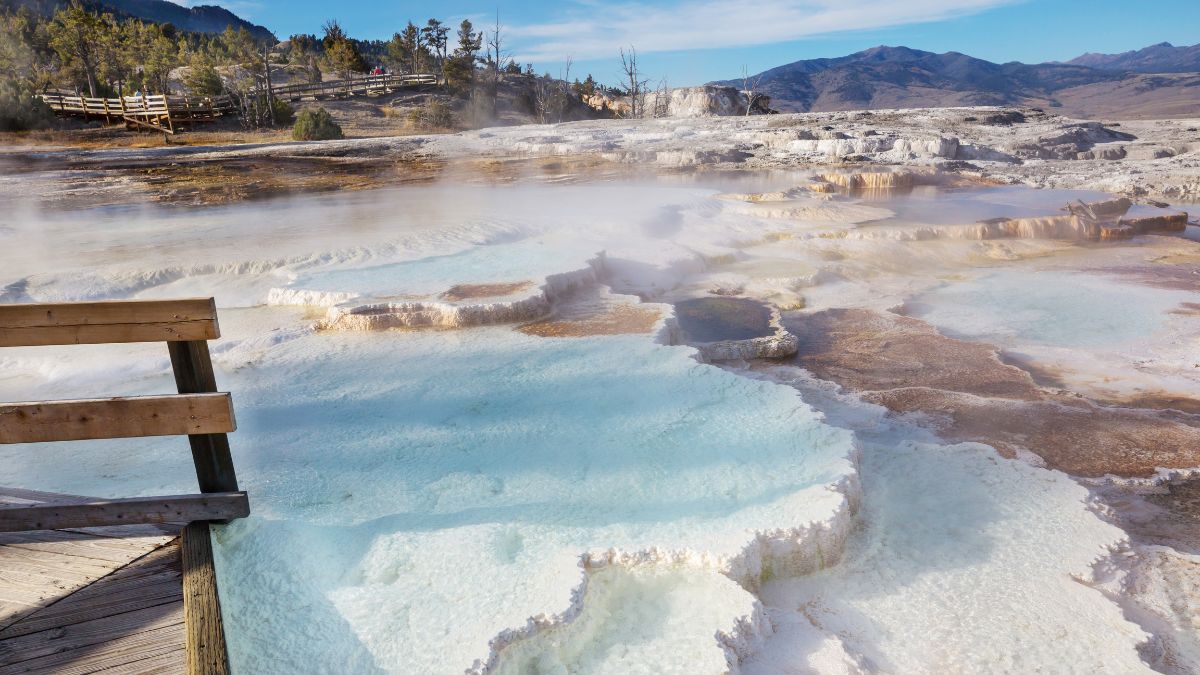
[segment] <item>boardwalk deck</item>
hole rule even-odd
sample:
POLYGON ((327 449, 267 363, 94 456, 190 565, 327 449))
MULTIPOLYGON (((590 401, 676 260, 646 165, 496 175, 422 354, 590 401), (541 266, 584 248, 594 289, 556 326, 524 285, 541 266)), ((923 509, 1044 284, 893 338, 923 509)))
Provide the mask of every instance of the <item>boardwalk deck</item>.
POLYGON ((228 394, 218 393, 207 341, 219 337, 214 298, 167 301, 134 301, 0 306, 0 347, 143 342, 167 342, 178 395, 0 404, 0 445, 155 435, 187 435, 201 494, 105 499, 0 487, 0 675, 19 672, 186 672, 190 675, 228 675, 229 667, 210 537, 210 521, 224 522, 249 515, 248 495, 238 490, 227 434, 236 427, 228 394))
MULTIPOLYGON (((199 97, 180 95, 153 95, 111 98, 88 97, 63 91, 52 92, 48 91, 39 96, 57 115, 124 123, 127 127, 173 134, 177 131, 177 125, 210 122, 225 116, 239 114, 238 106, 234 98, 228 94, 210 97, 199 97)), ((390 74, 361 76, 315 83, 299 83, 275 87, 270 91, 275 98, 293 102, 303 100, 389 94, 401 90, 440 85, 444 81, 436 74, 390 74)))
MULTIPOLYGON (((139 673, 186 672, 185 626, 180 551, 181 525, 166 524, 0 533, 0 673, 81 673, 104 672, 139 673)), ((0 508, 42 503, 73 503, 87 498, 0 487, 0 508)))

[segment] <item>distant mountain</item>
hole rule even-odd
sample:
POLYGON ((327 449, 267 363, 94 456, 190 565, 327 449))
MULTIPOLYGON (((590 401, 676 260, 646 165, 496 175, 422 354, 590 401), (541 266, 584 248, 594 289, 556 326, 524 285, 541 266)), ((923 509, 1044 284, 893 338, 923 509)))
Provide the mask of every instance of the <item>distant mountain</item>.
POLYGON ((1104 70, 1145 73, 1191 73, 1200 72, 1200 45, 1176 47, 1166 41, 1143 49, 1116 54, 1087 53, 1066 63, 1104 70))
MULTIPOLYGON (((85 0, 84 5, 95 10, 106 11, 122 17, 132 17, 155 23, 169 23, 182 30, 201 33, 220 33, 228 26, 247 29, 256 40, 278 42, 276 36, 265 27, 250 23, 224 8, 212 5, 186 7, 167 0, 85 0)), ((48 15, 68 5, 70 0, 0 0, 0 7, 27 7, 44 15, 48 15)))
POLYGON ((226 9, 215 5, 201 5, 185 7, 166 0, 98 0, 100 4, 122 13, 157 23, 170 23, 183 30, 204 33, 220 33, 229 25, 236 29, 244 27, 258 40, 277 42, 276 36, 265 27, 248 22, 226 9))
MULTIPOLYGON (((1079 115, 1113 115, 1125 111, 1138 116, 1154 116, 1156 99, 1163 96, 1171 101, 1169 115, 1200 114, 1200 88, 1196 88, 1195 78, 1142 79, 1136 88, 1120 85, 1132 76, 1123 69, 1096 68, 1076 63, 1049 63, 1029 65, 1016 62, 998 64, 955 52, 939 54, 903 47, 880 46, 843 57, 797 61, 748 78, 760 92, 772 97, 771 107, 787 112, 988 105, 1023 105, 1062 108, 1065 113, 1079 115), (1142 98, 1136 102, 1124 99, 1135 89, 1142 98), (1112 101, 1105 100, 1107 91, 1112 91, 1112 101), (1156 90, 1169 89, 1165 94, 1156 90)), ((741 79, 715 83, 743 87, 741 79)))

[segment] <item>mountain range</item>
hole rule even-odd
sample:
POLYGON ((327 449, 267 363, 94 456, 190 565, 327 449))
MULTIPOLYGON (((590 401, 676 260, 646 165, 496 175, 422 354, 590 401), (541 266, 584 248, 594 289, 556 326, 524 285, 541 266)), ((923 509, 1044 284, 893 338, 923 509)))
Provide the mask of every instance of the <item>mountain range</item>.
MULTIPOLYGON (((771 69, 742 80, 713 82, 756 91, 771 96, 771 107, 783 112, 997 105, 1046 107, 1074 117, 1200 117, 1200 45, 1180 46, 1163 43, 1120 54, 1088 53, 1066 62, 1031 64, 1015 62, 999 64, 955 52, 939 54, 905 47, 880 46, 842 57, 802 60, 771 69)), ((187 7, 165 0, 85 0, 86 5, 123 16, 172 25, 191 32, 219 33, 229 26, 248 29, 257 40, 274 42, 278 38, 265 27, 252 24, 224 8, 211 5, 187 7)), ((0 6, 25 6, 48 14, 66 5, 70 0, 0 0, 0 6)))
MULTIPOLYGON (((85 0, 83 4, 90 9, 108 12, 122 18, 130 17, 156 23, 169 23, 182 30, 201 33, 220 33, 228 26, 235 28, 246 28, 257 41, 277 43, 277 37, 267 28, 248 22, 225 8, 213 5, 201 5, 186 7, 167 0, 85 0)), ((0 0, 0 7, 26 7, 44 15, 49 15, 70 4, 69 0, 0 0)))
POLYGON ((1068 61, 1068 64, 1088 67, 1096 69, 1146 73, 1172 73, 1200 71, 1200 45, 1177 47, 1166 41, 1143 49, 1116 54, 1089 53, 1068 61))
POLYGON ((881 46, 839 58, 804 60, 773 68, 744 80, 732 80, 713 83, 754 89, 771 97, 771 107, 786 112, 990 105, 1017 105, 1056 108, 1068 115, 1080 117, 1122 116, 1135 117, 1200 116, 1200 46, 1178 47, 1165 43, 1118 55, 1088 54, 1064 63, 1025 64, 1017 62, 998 64, 955 52, 939 54, 903 47, 881 46))

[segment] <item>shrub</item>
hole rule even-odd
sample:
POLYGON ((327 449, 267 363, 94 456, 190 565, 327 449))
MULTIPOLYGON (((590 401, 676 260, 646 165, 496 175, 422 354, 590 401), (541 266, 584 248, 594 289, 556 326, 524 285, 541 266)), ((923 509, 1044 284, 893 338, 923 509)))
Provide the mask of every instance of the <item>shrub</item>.
POLYGON ((284 100, 276 98, 272 98, 271 105, 271 112, 273 121, 277 124, 285 124, 290 123, 295 119, 296 115, 295 111, 292 105, 284 100))
POLYGON ((21 131, 45 128, 51 125, 55 119, 52 111, 45 102, 16 86, 0 86, 0 131, 21 131))
POLYGON ((298 113, 292 134, 294 140, 327 140, 343 138, 342 128, 333 120, 331 115, 322 106, 315 109, 306 109, 298 113))
POLYGON ((443 67, 443 71, 447 89, 453 94, 460 97, 465 97, 469 94, 475 79, 475 65, 472 59, 464 57, 454 57, 447 60, 443 67))
POLYGON ((448 129, 454 126, 453 112, 448 104, 431 96, 427 98, 424 107, 415 109, 409 113, 409 121, 413 126, 423 129, 448 129))
POLYGON ((987 124, 994 125, 1009 126, 1015 124, 1025 123, 1027 120, 1024 114, 1018 111, 1005 111, 1005 112, 988 116, 982 121, 987 124))

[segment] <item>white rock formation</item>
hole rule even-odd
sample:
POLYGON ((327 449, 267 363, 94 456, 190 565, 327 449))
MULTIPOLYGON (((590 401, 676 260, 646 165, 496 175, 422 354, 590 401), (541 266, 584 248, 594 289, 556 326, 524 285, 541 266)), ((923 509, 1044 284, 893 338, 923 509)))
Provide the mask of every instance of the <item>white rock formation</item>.
POLYGON ((685 118, 746 115, 748 102, 748 97, 742 92, 733 87, 709 85, 672 89, 664 93, 654 92, 647 95, 645 101, 646 116, 654 116, 656 111, 663 112, 665 116, 685 118))
POLYGON ((547 277, 545 283, 532 295, 518 299, 484 303, 458 303, 440 300, 391 302, 383 301, 330 307, 325 319, 318 325, 319 329, 364 331, 400 328, 453 328, 533 321, 550 313, 555 302, 579 288, 597 283, 605 272, 605 255, 602 251, 584 268, 547 277))

